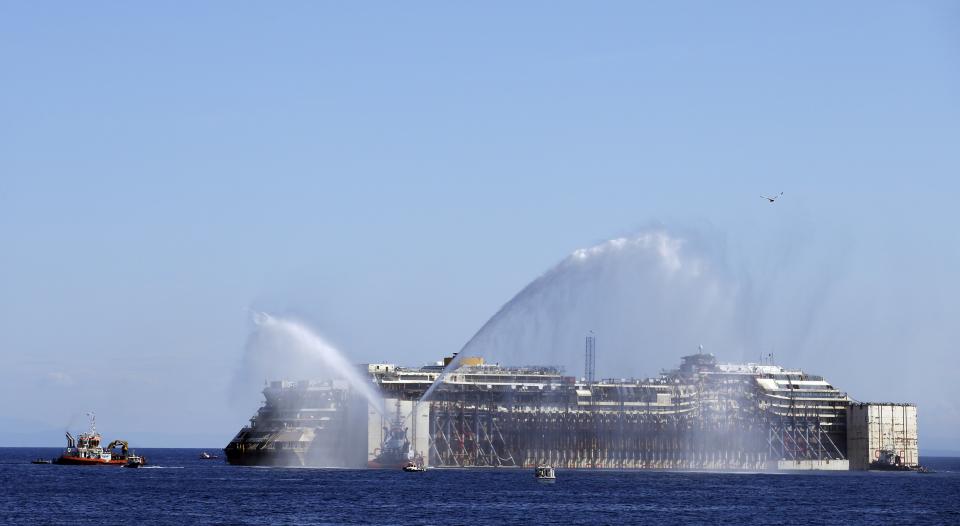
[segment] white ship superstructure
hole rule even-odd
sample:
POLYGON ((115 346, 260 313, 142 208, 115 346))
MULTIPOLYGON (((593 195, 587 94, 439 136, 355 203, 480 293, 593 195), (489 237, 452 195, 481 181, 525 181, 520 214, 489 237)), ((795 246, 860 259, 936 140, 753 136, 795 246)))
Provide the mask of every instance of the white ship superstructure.
MULTIPOLYGON (((267 403, 226 449, 233 463, 302 465, 337 456, 347 460, 329 465, 393 467, 404 456, 438 467, 532 467, 540 465, 568 468, 671 469, 849 469, 848 422, 852 399, 824 378, 777 365, 717 363, 713 355, 701 353, 683 357, 679 368, 648 379, 586 379, 566 375, 558 367, 513 367, 486 363, 481 358, 461 357, 458 368, 443 374, 447 362, 420 367, 404 367, 383 362, 363 366, 385 399, 386 413, 377 413, 343 384, 273 382, 264 392, 267 403), (436 382, 441 382, 426 401, 420 401, 426 391, 436 382), (353 436, 347 443, 335 437, 353 436), (400 433, 407 438, 398 448, 400 433)), ((897 442, 915 444, 915 405, 913 411, 913 439, 897 442)), ((916 460, 904 452, 902 458, 916 460)))

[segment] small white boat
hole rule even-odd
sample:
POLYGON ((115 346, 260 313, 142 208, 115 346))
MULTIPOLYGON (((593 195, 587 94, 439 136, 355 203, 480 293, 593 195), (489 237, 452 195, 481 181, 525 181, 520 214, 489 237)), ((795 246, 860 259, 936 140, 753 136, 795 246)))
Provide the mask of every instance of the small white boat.
POLYGON ((411 461, 404 465, 402 469, 406 472, 426 472, 426 467, 421 464, 416 463, 411 461))
POLYGON ((135 454, 131 454, 127 456, 124 467, 129 468, 139 468, 143 466, 145 462, 143 458, 135 454))
POLYGON ((537 466, 535 469, 535 478, 542 481, 555 481, 556 479, 555 469, 551 466, 537 466))

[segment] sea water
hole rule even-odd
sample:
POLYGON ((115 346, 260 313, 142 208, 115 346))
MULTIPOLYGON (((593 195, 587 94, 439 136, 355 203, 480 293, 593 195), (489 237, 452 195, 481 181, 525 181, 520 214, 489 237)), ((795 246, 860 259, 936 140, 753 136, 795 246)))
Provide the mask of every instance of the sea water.
POLYGON ((960 524, 960 458, 921 458, 936 474, 877 472, 727 473, 668 471, 558 470, 556 483, 546 484, 533 479, 533 469, 433 469, 423 473, 405 473, 399 470, 362 470, 240 467, 227 465, 223 460, 199 460, 200 449, 137 449, 151 462, 147 468, 87 467, 30 464, 31 459, 56 457, 59 448, 0 448, 0 524, 571 524, 683 524, 687 523, 770 524, 960 524))

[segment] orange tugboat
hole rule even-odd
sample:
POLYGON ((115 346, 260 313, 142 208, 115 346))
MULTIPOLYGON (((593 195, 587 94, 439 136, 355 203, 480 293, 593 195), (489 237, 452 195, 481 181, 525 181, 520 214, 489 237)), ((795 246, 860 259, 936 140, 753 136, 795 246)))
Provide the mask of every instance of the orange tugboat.
POLYGON ((389 427, 383 427, 384 433, 381 447, 375 450, 375 458, 368 461, 367 466, 373 469, 403 469, 412 458, 411 445, 407 437, 407 428, 403 426, 403 420, 400 413, 400 400, 397 398, 396 417, 389 427))
POLYGON ((410 443, 406 436, 407 429, 402 424, 399 418, 388 428, 385 428, 385 435, 381 447, 374 451, 376 455, 374 459, 368 461, 368 468, 379 469, 399 469, 404 467, 410 459, 410 443))
MULTIPOLYGON (((88 413, 91 419, 91 423, 89 432, 79 434, 76 438, 66 431, 67 447, 60 457, 54 461, 55 464, 68 465, 107 465, 122 466, 127 463, 128 457, 136 455, 128 455, 128 442, 121 440, 114 440, 105 448, 101 446, 101 436, 96 430, 94 413, 88 413), (117 454, 113 450, 118 446, 122 448, 121 453, 117 454)), ((141 464, 145 464, 146 460, 141 458, 141 464)))

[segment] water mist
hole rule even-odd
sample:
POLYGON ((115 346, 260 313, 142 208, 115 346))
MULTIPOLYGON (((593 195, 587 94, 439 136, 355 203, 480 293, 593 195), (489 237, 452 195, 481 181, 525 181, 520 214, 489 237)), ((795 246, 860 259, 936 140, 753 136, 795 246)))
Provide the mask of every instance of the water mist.
POLYGON ((740 351, 742 344, 739 317, 737 282, 729 276, 718 250, 699 236, 683 236, 655 227, 632 236, 613 239, 575 251, 526 286, 504 305, 474 334, 421 399, 426 401, 459 365, 461 356, 477 356, 506 365, 559 365, 570 375, 582 376, 584 336, 591 330, 597 334, 597 371, 617 371, 618 376, 649 374, 674 364, 678 355, 686 350, 695 352, 699 343, 708 342, 711 348, 740 351))
POLYGON ((369 380, 339 350, 301 322, 258 312, 253 315, 254 329, 248 341, 240 380, 248 384, 259 375, 272 379, 286 378, 311 379, 343 379, 366 400, 378 413, 384 414, 383 400, 369 380))

